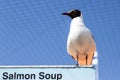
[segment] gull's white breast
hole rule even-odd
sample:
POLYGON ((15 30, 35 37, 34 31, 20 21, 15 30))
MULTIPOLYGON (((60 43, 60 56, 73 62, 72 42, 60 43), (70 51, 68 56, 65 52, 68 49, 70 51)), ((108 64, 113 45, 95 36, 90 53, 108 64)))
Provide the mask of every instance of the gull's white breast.
POLYGON ((67 49, 68 53, 76 59, 76 54, 88 54, 93 52, 94 53, 96 49, 96 46, 93 38, 91 33, 87 27, 85 27, 85 24, 83 22, 81 17, 78 17, 76 18, 71 21, 70 30, 68 37, 67 44, 67 49))

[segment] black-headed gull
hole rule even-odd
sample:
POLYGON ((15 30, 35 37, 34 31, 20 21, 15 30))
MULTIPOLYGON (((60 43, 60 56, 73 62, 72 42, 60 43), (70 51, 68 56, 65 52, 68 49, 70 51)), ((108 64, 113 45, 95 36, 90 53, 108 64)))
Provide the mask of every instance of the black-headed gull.
POLYGON ((61 14, 69 16, 72 20, 70 25, 70 29, 67 42, 67 50, 70 55, 77 61, 77 65, 84 66, 88 65, 92 65, 92 62, 94 54, 96 50, 96 45, 93 37, 91 32, 90 31, 85 25, 83 21, 83 17, 81 11, 80 11, 76 9, 75 9, 73 10, 72 10, 68 12, 63 13, 61 14))

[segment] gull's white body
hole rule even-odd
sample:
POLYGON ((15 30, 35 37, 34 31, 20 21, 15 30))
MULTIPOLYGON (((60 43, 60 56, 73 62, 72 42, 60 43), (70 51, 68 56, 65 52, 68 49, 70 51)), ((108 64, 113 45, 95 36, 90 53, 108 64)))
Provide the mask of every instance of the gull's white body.
POLYGON ((68 36, 67 45, 67 50, 70 55, 76 60, 77 60, 80 66, 81 65, 91 65, 92 63, 92 59, 94 55, 94 53, 96 50, 96 46, 94 40, 90 31, 85 25, 83 21, 82 15, 81 17, 77 17, 73 19, 72 20, 70 26, 70 31, 68 36), (88 59, 87 60, 86 62, 86 55, 88 59), (77 59, 77 54, 78 56, 78 61, 77 59), (86 63, 87 61, 87 64, 86 63))

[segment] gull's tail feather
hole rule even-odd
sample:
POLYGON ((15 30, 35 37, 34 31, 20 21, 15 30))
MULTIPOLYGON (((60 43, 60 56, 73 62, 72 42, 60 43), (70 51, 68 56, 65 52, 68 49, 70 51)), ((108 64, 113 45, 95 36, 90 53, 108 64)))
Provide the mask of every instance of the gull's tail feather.
POLYGON ((97 50, 94 54, 93 60, 92 63, 94 65, 98 65, 98 53, 97 50))

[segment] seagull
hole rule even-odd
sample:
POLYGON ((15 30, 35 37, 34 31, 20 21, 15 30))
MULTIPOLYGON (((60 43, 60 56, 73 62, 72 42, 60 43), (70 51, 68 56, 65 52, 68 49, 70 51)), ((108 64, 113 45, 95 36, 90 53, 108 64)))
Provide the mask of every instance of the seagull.
POLYGON ((80 10, 74 9, 75 10, 71 10, 67 12, 63 13, 62 14, 62 15, 66 15, 70 17, 72 20, 71 19, 70 29, 67 41, 67 51, 71 57, 77 61, 77 64, 75 65, 80 66, 87 66, 92 65, 92 62, 94 54, 96 50, 96 46, 93 36, 91 32, 86 26, 84 23, 82 14, 80 10))

